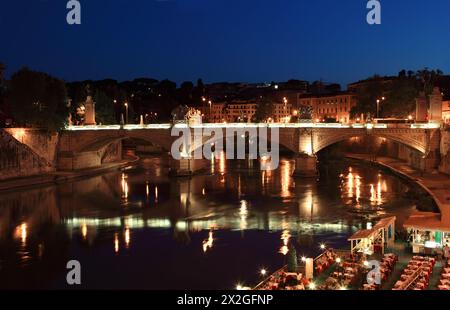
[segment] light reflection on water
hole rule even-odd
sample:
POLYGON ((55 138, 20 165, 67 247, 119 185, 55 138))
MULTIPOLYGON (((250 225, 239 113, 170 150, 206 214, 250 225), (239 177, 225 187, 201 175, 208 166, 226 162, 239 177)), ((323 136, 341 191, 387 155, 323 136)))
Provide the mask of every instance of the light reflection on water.
POLYGON ((3 194, 0 201, 0 287, 33 288, 65 288, 65 263, 71 259, 78 259, 91 272, 86 275, 85 288, 136 288, 141 289, 232 288, 236 280, 255 281, 255 271, 266 265, 269 271, 280 267, 288 250, 289 242, 295 243, 303 255, 315 255, 319 243, 337 247, 347 247, 346 237, 378 216, 388 213, 397 214, 411 211, 411 207, 394 205, 407 187, 395 177, 383 174, 372 168, 343 165, 333 174, 322 176, 320 180, 296 180, 291 177, 296 163, 290 159, 282 159, 278 170, 260 172, 257 163, 246 161, 227 161, 222 153, 214 164, 217 174, 196 176, 192 180, 166 178, 167 161, 159 158, 144 159, 140 168, 120 173, 111 173, 71 183, 3 194), (115 278, 109 273, 115 269, 115 278))

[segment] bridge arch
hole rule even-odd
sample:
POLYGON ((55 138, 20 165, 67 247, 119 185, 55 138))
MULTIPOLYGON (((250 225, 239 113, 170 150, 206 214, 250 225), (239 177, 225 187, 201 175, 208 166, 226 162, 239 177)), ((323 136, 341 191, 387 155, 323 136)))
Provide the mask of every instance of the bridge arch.
POLYGON ((381 129, 383 130, 375 129, 370 130, 364 129, 350 129, 348 130, 333 131, 329 130, 322 130, 313 134, 313 144, 312 148, 314 153, 317 153, 329 146, 356 137, 374 137, 383 138, 406 146, 417 151, 425 156, 429 151, 429 146, 427 133, 425 131, 417 130, 413 131, 406 129, 399 129, 395 130, 381 129))
POLYGON ((170 131, 164 130, 146 130, 121 130, 119 133, 110 131, 98 131, 94 132, 88 131, 77 133, 77 141, 71 141, 74 142, 71 146, 73 152, 86 152, 101 151, 114 143, 125 140, 141 141, 147 144, 160 147, 165 151, 170 151, 172 143, 177 137, 171 137, 170 131))
MULTIPOLYGON (((292 151, 299 154, 314 155, 330 145, 355 137, 371 136, 384 138, 407 146, 425 156, 427 156, 440 148, 440 129, 426 129, 403 127, 378 127, 368 128, 364 125, 348 127, 335 124, 328 126, 284 126, 278 127, 279 133, 279 144, 292 151)), ((114 145, 125 139, 139 140, 161 148, 165 151, 170 152, 173 142, 180 136, 172 137, 170 126, 163 126, 155 128, 143 127, 143 128, 104 130, 102 128, 73 130, 63 132, 58 145, 58 166, 60 170, 87 168, 101 164, 104 154, 108 152, 108 146, 114 154, 114 145)), ((272 127, 265 124, 236 124, 224 125, 218 124, 218 127, 209 127, 222 132, 222 136, 226 138, 229 133, 225 130, 231 126, 233 136, 257 129, 259 135, 261 128, 267 128, 269 141, 270 141, 272 127)), ((198 148, 210 140, 210 136, 202 137, 201 143, 193 148, 198 148)), ((194 132, 195 128, 190 128, 194 132)))

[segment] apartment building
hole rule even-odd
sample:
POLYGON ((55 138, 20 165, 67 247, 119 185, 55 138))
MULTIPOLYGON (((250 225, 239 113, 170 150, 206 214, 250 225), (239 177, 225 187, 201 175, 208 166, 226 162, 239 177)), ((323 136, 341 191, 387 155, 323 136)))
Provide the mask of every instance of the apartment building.
POLYGON ((442 104, 442 114, 443 122, 448 125, 450 125, 450 101, 443 101, 442 104))
POLYGON ((234 101, 228 104, 226 108, 226 116, 227 122, 251 122, 257 110, 258 104, 257 100, 237 100, 239 101, 234 101))
POLYGON ((303 106, 311 106, 313 109, 313 119, 317 121, 333 120, 333 119, 337 122, 346 123, 350 122, 351 118, 350 114, 351 110, 356 104, 356 96, 351 93, 341 92, 343 93, 339 93, 331 95, 314 95, 310 96, 306 95, 300 95, 298 102, 299 108, 303 106))
POLYGON ((291 104, 286 101, 287 102, 279 103, 274 103, 273 122, 278 123, 289 123, 291 120, 292 112, 293 108, 291 104))

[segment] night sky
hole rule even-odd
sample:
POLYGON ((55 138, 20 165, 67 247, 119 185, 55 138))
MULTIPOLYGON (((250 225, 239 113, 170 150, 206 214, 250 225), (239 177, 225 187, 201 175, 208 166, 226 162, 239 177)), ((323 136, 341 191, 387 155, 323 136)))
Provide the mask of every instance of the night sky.
POLYGON ((366 22, 366 0, 120 0, 82 0, 82 26, 69 26, 66 22, 66 0, 0 0, 0 60, 8 66, 8 75, 23 66, 47 72, 68 81, 90 79, 114 78, 120 81, 140 77, 166 78, 179 82, 201 78, 207 82, 232 81, 262 82, 279 81, 293 78, 346 84, 375 74, 395 74, 402 69, 438 68, 450 74, 450 0, 382 0, 382 26, 369 26, 366 22))

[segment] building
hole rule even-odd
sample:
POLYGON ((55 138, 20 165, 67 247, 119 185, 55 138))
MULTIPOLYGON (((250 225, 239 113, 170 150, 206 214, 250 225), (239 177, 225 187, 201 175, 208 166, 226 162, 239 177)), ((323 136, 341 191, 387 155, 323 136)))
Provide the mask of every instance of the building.
POLYGON ((202 116, 203 122, 214 123, 219 123, 223 122, 227 120, 226 109, 225 110, 226 104, 222 102, 220 103, 212 103, 211 101, 211 105, 210 103, 201 106, 195 107, 196 109, 200 111, 202 116))
POLYGON ((224 103, 212 103, 209 111, 210 115, 207 120, 212 123, 221 123, 226 121, 227 120, 226 109, 226 104, 224 103))
POLYGON ((446 101, 442 101, 442 118, 444 123, 448 125, 450 125, 450 100, 446 101))
POLYGON ((411 238, 412 253, 417 254, 423 254, 432 255, 438 249, 442 250, 446 246, 450 246, 450 227, 448 223, 442 220, 442 215, 438 213, 428 212, 422 212, 416 211, 405 221, 404 226, 411 238))
POLYGON ((239 100, 231 102, 227 105, 226 110, 226 121, 231 123, 236 122, 251 122, 257 110, 258 104, 256 100, 239 100))
MULTIPOLYGON (((252 122, 254 118, 256 112, 258 108, 258 100, 250 100, 246 101, 242 100, 240 101, 235 101, 229 104, 226 109, 227 119, 228 122, 252 122)), ((273 102, 273 112, 272 116, 268 120, 269 122, 280 123, 286 123, 290 122, 292 113, 292 104, 288 103, 287 98, 284 98, 281 103, 279 102, 273 102)))
POLYGON ((334 120, 337 122, 346 123, 350 122, 351 118, 351 110, 356 104, 356 95, 346 92, 342 92, 331 95, 301 95, 298 99, 298 108, 305 106, 311 106, 313 110, 313 119, 318 122, 330 120, 334 120))
MULTIPOLYGON (((215 123, 221 123, 226 122, 230 123, 243 122, 253 122, 255 114, 258 108, 259 101, 254 99, 255 100, 237 100, 227 103, 212 103, 195 108, 200 111, 204 122, 215 123)), ((291 117, 293 110, 292 104, 288 103, 288 98, 283 98, 282 102, 273 102, 273 112, 268 121, 278 123, 286 123, 291 121, 291 117)))
POLYGON ((283 100, 285 102, 281 103, 274 103, 273 120, 273 122, 278 123, 288 123, 291 121, 292 111, 293 111, 292 104, 288 103, 288 101, 285 97, 283 100))

